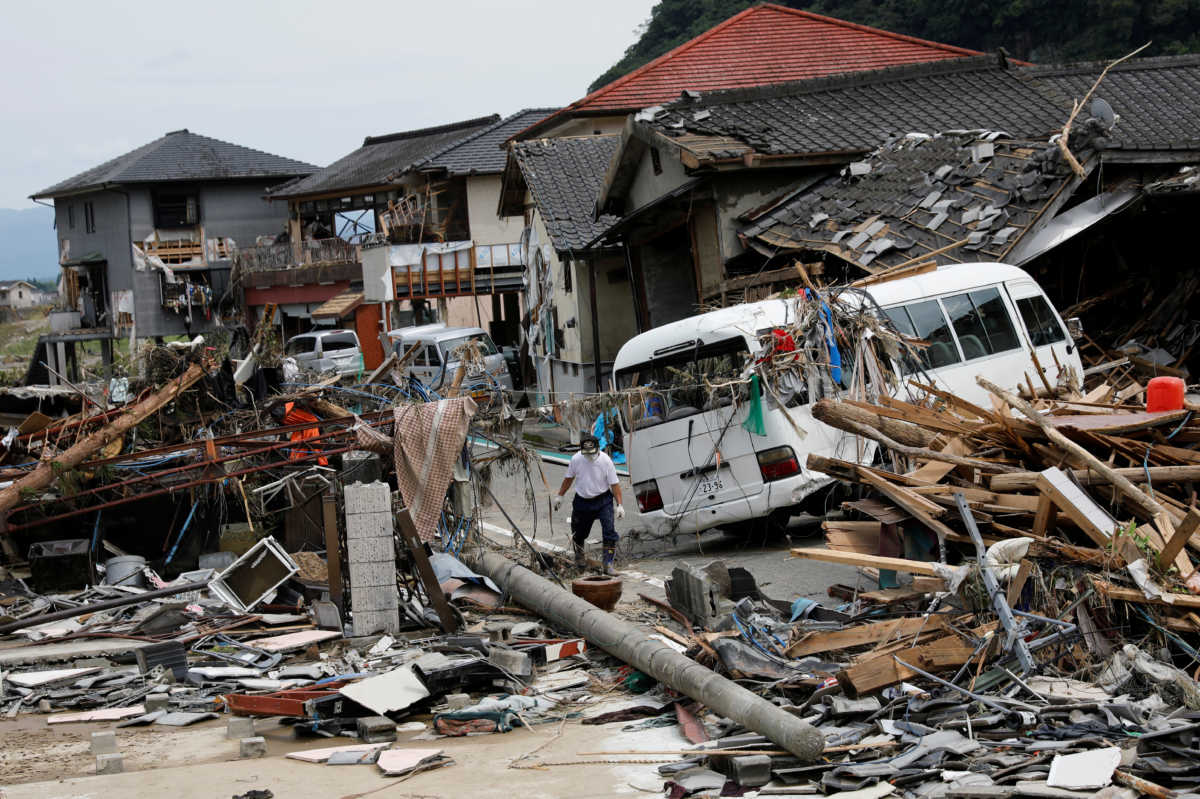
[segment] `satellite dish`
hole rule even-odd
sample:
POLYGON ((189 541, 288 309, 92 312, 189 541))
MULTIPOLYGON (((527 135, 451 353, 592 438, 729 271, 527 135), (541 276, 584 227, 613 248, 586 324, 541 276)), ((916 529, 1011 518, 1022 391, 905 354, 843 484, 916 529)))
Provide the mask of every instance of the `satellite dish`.
POLYGON ((1105 128, 1110 128, 1115 124, 1116 116, 1110 104, 1101 98, 1097 97, 1092 99, 1090 106, 1090 115, 1102 122, 1105 128))

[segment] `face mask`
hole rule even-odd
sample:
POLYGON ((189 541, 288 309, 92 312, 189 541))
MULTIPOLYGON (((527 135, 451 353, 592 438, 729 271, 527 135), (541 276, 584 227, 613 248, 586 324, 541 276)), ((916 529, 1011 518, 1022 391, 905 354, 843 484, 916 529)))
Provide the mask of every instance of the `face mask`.
POLYGON ((593 453, 584 453, 585 456, 589 461, 594 462, 598 459, 599 453, 598 451, 593 453))

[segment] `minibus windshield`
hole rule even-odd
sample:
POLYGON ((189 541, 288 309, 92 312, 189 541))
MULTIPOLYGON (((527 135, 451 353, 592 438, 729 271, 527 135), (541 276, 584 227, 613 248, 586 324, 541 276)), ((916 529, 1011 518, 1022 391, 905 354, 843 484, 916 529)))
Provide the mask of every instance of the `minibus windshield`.
POLYGON ((674 347, 667 345, 651 360, 620 370, 617 374, 618 389, 645 387, 655 394, 655 401, 663 406, 647 409, 647 414, 664 415, 673 411, 689 409, 696 411, 705 409, 710 401, 709 390, 704 382, 716 383, 738 377, 747 364, 749 351, 745 338, 739 335, 709 344, 698 342, 684 342, 674 347))

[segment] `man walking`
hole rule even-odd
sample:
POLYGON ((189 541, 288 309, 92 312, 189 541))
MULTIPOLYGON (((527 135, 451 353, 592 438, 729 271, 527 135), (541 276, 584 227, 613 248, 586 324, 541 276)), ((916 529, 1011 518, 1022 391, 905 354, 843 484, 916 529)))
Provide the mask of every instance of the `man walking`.
POLYGON ((572 457, 559 491, 554 500, 554 511, 558 510, 565 494, 575 484, 576 491, 572 506, 571 525, 576 566, 584 566, 584 545, 594 521, 600 520, 603 545, 603 570, 606 575, 617 575, 613 565, 618 537, 614 527, 614 497, 615 501, 615 518, 624 518, 621 489, 613 462, 607 454, 600 451, 597 439, 589 434, 583 438, 579 452, 572 457))

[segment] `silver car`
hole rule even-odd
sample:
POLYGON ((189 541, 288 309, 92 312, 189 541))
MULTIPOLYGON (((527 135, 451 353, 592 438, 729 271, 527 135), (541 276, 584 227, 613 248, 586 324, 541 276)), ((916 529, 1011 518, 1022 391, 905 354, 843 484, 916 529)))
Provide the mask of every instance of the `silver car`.
POLYGON ((292 337, 286 343, 285 354, 295 359, 299 368, 320 373, 334 372, 343 377, 358 374, 363 368, 363 359, 359 341, 355 332, 347 329, 335 329, 331 330, 315 330, 292 337))
POLYGON ((497 348, 486 330, 476 327, 449 327, 439 324, 396 329, 389 332, 397 356, 402 357, 415 345, 421 346, 406 364, 405 371, 415 376, 424 384, 438 391, 451 384, 460 362, 454 359, 455 350, 470 341, 478 342, 482 353, 485 368, 498 385, 507 390, 512 390, 512 379, 504 356, 497 348))

